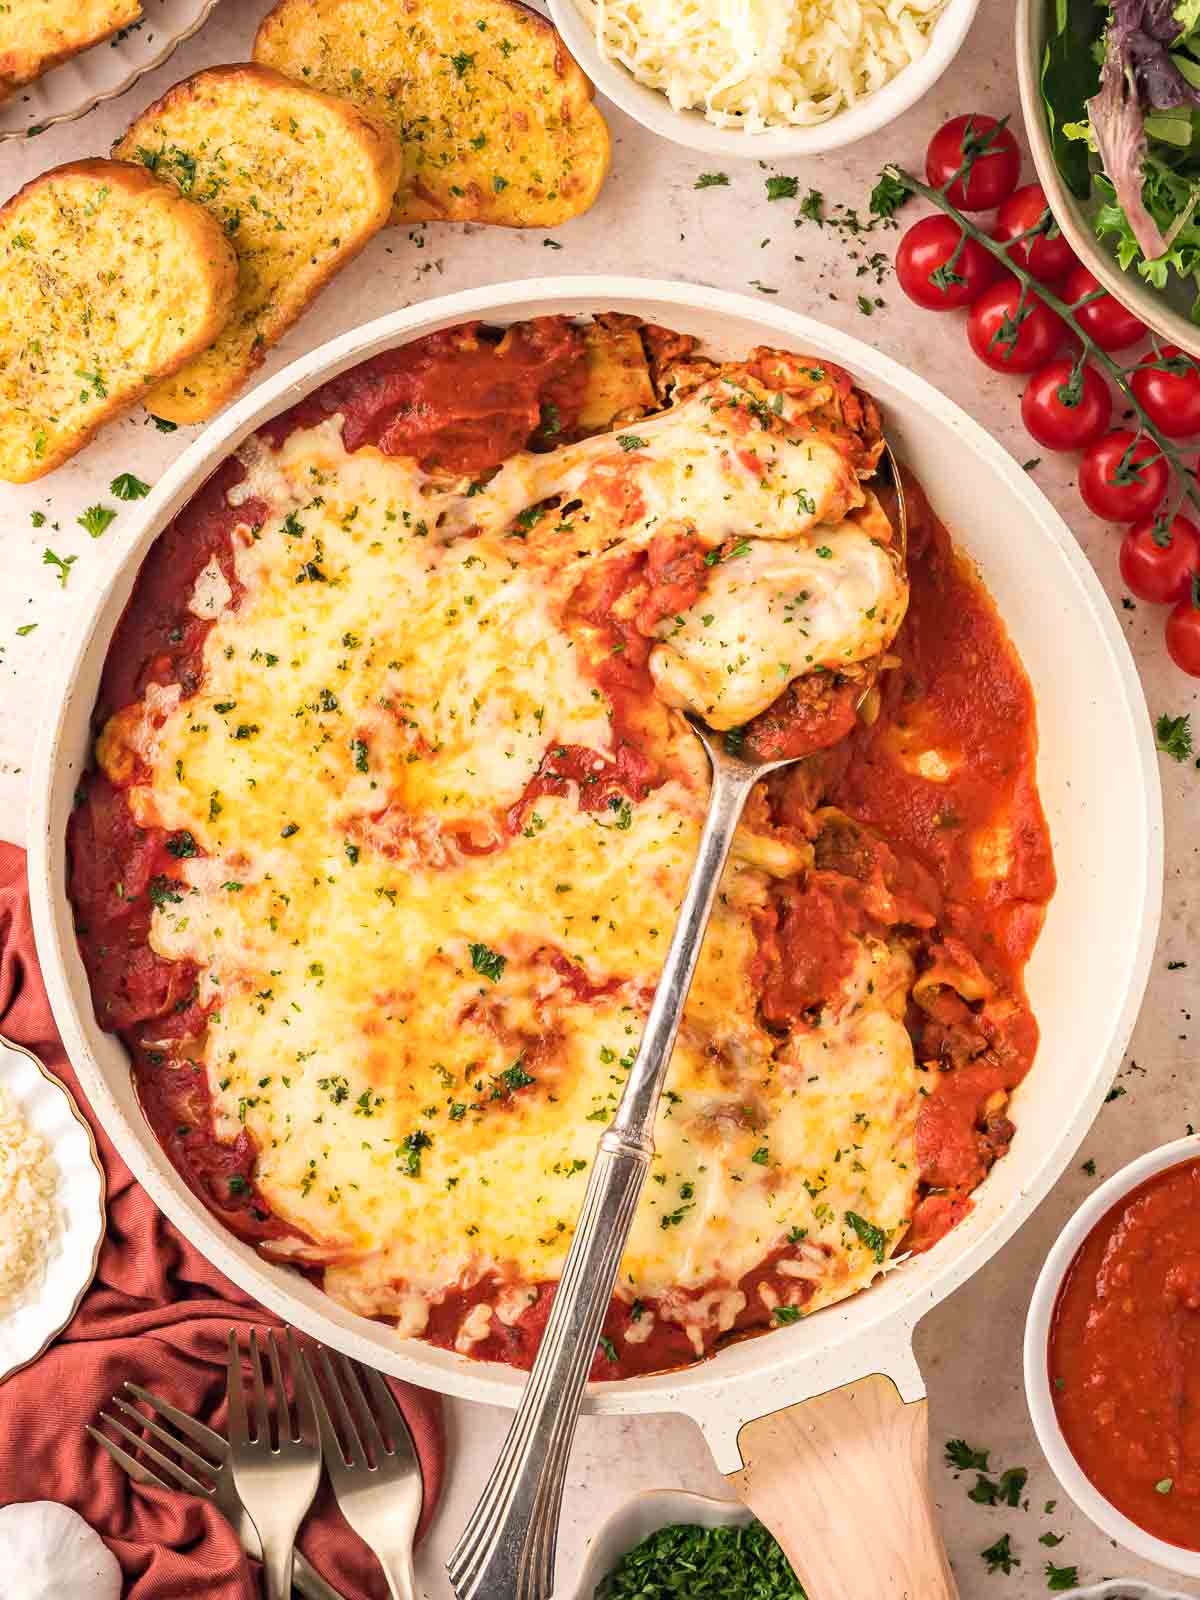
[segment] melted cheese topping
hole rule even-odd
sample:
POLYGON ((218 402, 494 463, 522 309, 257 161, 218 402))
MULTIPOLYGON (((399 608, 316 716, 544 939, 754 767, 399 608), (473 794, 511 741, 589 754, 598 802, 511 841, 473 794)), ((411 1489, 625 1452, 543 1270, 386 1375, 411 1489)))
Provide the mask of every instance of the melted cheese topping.
MULTIPOLYGON (((345 1304, 419 1334, 446 1291, 497 1277, 496 1317, 515 1320, 538 1283, 559 1277, 595 1147, 632 1061, 700 835, 709 778, 698 744, 675 713, 651 701, 638 727, 664 778, 639 801, 584 810, 576 786, 527 801, 514 832, 506 817, 551 749, 571 743, 614 759, 613 709, 566 617, 571 593, 616 537, 639 549, 669 506, 717 553, 733 531, 753 529, 750 553, 712 564, 713 635, 740 640, 749 662, 724 664, 726 710, 767 704, 806 663, 792 633, 821 632, 820 658, 881 648, 898 627, 905 597, 889 556, 870 536, 872 511, 834 440, 802 424, 748 433, 744 411, 700 394, 637 432, 514 460, 481 492, 431 483, 411 461, 342 448, 339 417, 293 433, 277 451, 251 440, 234 502, 265 501, 267 520, 234 534, 238 608, 206 568, 192 608, 221 608, 205 643, 201 691, 155 690, 111 720, 98 746, 103 766, 128 780, 136 757, 151 778, 129 792, 140 822, 190 831, 205 854, 179 862, 180 892, 156 909, 150 942, 161 956, 197 963, 201 998, 213 1004, 203 1051, 220 1135, 253 1134, 262 1196, 297 1232, 290 1253, 326 1263, 325 1288, 345 1304)), ((747 1300, 737 1283, 776 1249, 792 1246, 777 1300, 813 1308, 869 1283, 903 1231, 915 1194, 916 1073, 903 1015, 912 973, 903 951, 861 941, 849 977, 816 1019, 782 1042, 759 1023, 753 923, 772 875, 804 867, 805 849, 743 828, 705 942, 657 1125, 657 1152, 620 1274, 621 1295, 659 1300, 657 1315, 699 1330, 730 1327, 747 1300)), ((704 617, 688 615, 660 646, 694 704, 712 699, 704 617)), ((488 1306, 464 1317, 457 1346, 468 1352, 492 1326, 488 1306)))

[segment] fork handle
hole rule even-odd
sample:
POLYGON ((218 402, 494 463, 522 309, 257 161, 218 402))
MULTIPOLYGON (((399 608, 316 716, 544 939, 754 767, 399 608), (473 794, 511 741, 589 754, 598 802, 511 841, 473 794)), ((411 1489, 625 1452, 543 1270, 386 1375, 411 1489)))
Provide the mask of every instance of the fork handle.
POLYGON ((294 1544, 289 1542, 277 1544, 264 1542, 263 1551, 263 1566, 267 1600, 291 1600, 292 1593, 291 1589, 294 1559, 294 1544))
MULTIPOLYGON (((344 1596, 323 1579, 307 1560, 301 1551, 297 1550, 295 1554, 293 1580, 295 1586, 306 1600, 344 1600, 344 1596)), ((411 1596, 401 1595, 400 1600, 411 1600, 411 1596)))
POLYGON ((614 1120, 601 1139, 570 1248, 539 1349, 519 1407, 484 1493, 446 1567, 459 1600, 549 1600, 553 1585, 557 1533, 566 1469, 587 1379, 654 1146, 653 1131, 659 1097, 719 881, 745 801, 760 773, 739 763, 736 769, 715 763, 710 804, 695 863, 640 1044, 614 1120))

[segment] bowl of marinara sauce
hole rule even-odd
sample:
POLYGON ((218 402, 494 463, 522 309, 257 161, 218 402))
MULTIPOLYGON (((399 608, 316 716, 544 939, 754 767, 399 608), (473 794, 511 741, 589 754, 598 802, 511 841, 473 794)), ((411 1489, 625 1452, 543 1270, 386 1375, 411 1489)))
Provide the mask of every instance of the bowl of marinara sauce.
POLYGON ((1200 1578, 1200 1138, 1188 1136, 1138 1158, 1098 1188, 1069 1221, 1047 1257, 1034 1291, 1027 1320, 1024 1355, 1027 1398, 1040 1445, 1063 1488, 1092 1521, 1127 1550, 1182 1575, 1200 1578))

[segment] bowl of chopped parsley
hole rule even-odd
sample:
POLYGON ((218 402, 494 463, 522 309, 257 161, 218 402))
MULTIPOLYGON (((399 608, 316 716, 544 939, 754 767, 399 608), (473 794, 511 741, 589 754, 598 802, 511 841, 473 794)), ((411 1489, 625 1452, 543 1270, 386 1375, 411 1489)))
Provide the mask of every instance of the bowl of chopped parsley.
POLYGON ((743 1504, 679 1491, 665 1490, 645 1492, 619 1509, 593 1538, 576 1600, 805 1600, 805 1593, 777 1541, 743 1504))

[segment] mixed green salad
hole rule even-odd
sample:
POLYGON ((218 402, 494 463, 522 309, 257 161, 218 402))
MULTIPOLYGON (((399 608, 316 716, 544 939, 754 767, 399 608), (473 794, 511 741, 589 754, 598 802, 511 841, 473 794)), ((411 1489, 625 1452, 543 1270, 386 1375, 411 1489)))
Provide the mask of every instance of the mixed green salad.
POLYGON ((674 1524, 656 1531, 627 1553, 595 1592, 595 1600, 805 1600, 805 1594, 778 1543, 762 1524, 756 1521, 748 1525, 707 1528, 692 1524, 674 1524))
POLYGON ((1156 288, 1165 289, 1175 275, 1191 284, 1193 321, 1200 322, 1200 0, 1045 0, 1053 8, 1042 73, 1042 89, 1055 158, 1066 184, 1079 199, 1093 201, 1092 220, 1097 236, 1112 238, 1121 267, 1133 267, 1156 288))

